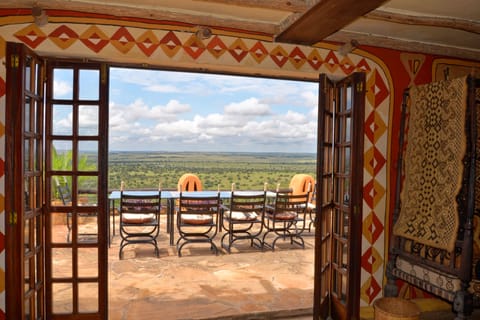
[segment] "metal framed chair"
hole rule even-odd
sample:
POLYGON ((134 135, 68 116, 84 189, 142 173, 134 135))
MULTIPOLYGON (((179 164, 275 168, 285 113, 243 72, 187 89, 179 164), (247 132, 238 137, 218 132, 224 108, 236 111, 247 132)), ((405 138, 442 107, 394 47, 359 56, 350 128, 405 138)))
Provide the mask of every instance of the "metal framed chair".
MULTIPOLYGON (((68 184, 64 176, 64 182, 59 181, 58 177, 54 177, 55 186, 58 193, 58 196, 62 202, 63 206, 70 206, 72 205, 72 201, 71 192, 68 184)), ((66 216, 67 234, 67 242, 71 242, 72 222, 72 213, 68 212, 66 216)))
POLYGON ((221 245, 231 254, 231 248, 234 242, 240 240, 249 240, 251 248, 256 244, 258 248, 263 249, 263 243, 260 237, 263 229, 263 220, 265 213, 266 195, 266 191, 254 191, 246 193, 238 192, 232 192, 228 205, 223 206, 222 227, 225 231, 221 239, 221 245))
MULTIPOLYGON (((54 179, 55 187, 58 194, 58 197, 61 201, 63 206, 69 207, 73 210, 66 213, 67 236, 67 242, 71 242, 72 234, 72 228, 73 212, 75 212, 77 219, 77 241, 84 242, 94 242, 98 241, 98 233, 96 227, 93 226, 96 222, 98 214, 96 210, 86 212, 78 209, 82 206, 77 199, 77 203, 73 204, 72 199, 72 193, 67 179, 64 175, 61 183, 59 177, 55 175, 54 179), (83 226, 83 230, 80 230, 80 226, 83 226)), ((87 207, 83 207, 84 211, 87 207)))
POLYGON ((121 191, 119 216, 120 224, 120 233, 121 239, 119 251, 119 258, 122 259, 123 250, 127 245, 134 244, 153 244, 156 256, 159 257, 159 251, 157 243, 157 237, 159 233, 160 225, 161 199, 161 192, 159 189, 158 193, 152 194, 128 194, 128 191, 121 191))
POLYGON ((314 225, 316 210, 316 199, 315 201, 316 194, 315 190, 316 188, 316 184, 315 179, 311 176, 307 174, 295 174, 292 178, 289 184, 289 188, 291 189, 293 194, 300 194, 310 191, 310 197, 307 206, 308 227, 306 229, 310 233, 313 225, 314 225))
POLYGON ((211 250, 218 254, 218 249, 213 241, 218 232, 219 224, 219 219, 221 210, 220 193, 215 196, 197 196, 191 195, 187 196, 181 191, 179 199, 179 203, 177 211, 177 229, 179 237, 176 243, 178 256, 182 257, 182 249, 185 245, 193 243, 208 243, 211 250))
POLYGON ((264 227, 266 231, 263 237, 263 245, 268 247, 274 250, 276 242, 280 239, 286 240, 289 239, 291 244, 297 244, 304 248, 304 242, 302 234, 305 229, 305 223, 308 202, 310 192, 308 192, 297 194, 281 192, 277 191, 273 206, 267 206, 266 212, 264 218, 264 227), (267 244, 266 240, 270 235, 274 236, 272 242, 267 244))

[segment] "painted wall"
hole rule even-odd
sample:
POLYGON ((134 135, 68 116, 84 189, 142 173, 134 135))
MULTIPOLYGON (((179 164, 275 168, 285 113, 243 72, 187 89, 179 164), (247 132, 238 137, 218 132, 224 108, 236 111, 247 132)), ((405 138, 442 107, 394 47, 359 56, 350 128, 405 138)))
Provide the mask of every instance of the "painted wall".
POLYGON ((42 55, 51 56, 71 57, 163 67, 263 75, 277 77, 290 77, 316 80, 319 73, 325 73, 334 78, 342 78, 356 71, 364 71, 367 76, 367 90, 365 117, 364 183, 362 255, 361 294, 361 306, 370 306, 377 297, 382 297, 383 275, 386 252, 386 242, 392 203, 391 197, 394 183, 394 167, 391 162, 397 151, 395 147, 398 136, 398 118, 402 92, 407 85, 424 83, 443 76, 443 70, 467 70, 472 65, 480 66, 480 62, 474 63, 369 47, 361 47, 345 57, 336 53, 337 45, 322 43, 314 47, 275 43, 266 37, 213 29, 214 36, 206 40, 199 40, 194 35, 194 26, 175 24, 157 24, 153 21, 124 19, 96 15, 48 11, 49 23, 41 28, 34 24, 29 10, 10 10, 0 9, 0 320, 5 319, 5 200, 4 166, 5 162, 5 94, 6 90, 5 43, 10 41, 23 43, 42 55))

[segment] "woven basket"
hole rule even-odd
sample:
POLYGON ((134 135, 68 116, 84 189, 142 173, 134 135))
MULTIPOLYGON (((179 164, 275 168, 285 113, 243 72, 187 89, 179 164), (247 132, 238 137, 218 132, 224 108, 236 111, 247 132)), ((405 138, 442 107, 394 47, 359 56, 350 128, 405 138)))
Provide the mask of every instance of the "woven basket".
POLYGON ((392 298, 380 298, 374 302, 374 320, 418 320, 420 315, 420 310, 416 304, 410 301, 404 299, 398 298, 392 298))

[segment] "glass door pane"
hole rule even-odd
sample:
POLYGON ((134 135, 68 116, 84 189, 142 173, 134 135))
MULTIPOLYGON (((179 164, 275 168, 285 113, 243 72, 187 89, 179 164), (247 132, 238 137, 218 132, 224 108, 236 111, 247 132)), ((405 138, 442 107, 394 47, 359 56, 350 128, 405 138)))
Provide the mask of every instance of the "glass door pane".
POLYGON ((51 81, 48 91, 46 110, 46 145, 47 209, 47 302, 47 314, 53 317, 63 315, 75 315, 75 319, 107 319, 107 239, 106 190, 108 119, 106 75, 102 76, 106 69, 97 64, 78 64, 53 62, 47 68, 51 81), (62 86, 53 86, 53 82, 62 83, 62 86))

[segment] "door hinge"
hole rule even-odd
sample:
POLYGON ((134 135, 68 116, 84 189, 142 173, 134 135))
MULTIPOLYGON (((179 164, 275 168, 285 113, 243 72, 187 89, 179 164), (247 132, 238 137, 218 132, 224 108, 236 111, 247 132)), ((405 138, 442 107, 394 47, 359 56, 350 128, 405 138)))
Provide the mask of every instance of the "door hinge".
POLYGON ((17 213, 14 211, 10 213, 9 218, 9 224, 12 225, 16 225, 17 223, 17 213))
POLYGON ((19 55, 15 54, 12 54, 11 57, 11 68, 18 68, 19 66, 19 55))
POLYGON ((355 216, 358 215, 358 214, 360 210, 359 211, 359 207, 358 205, 354 205, 353 208, 353 212, 355 216))
POLYGON ((363 90, 363 82, 360 82, 356 84, 356 88, 357 92, 362 92, 363 90))

